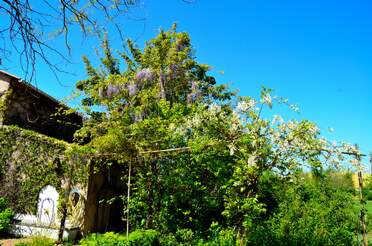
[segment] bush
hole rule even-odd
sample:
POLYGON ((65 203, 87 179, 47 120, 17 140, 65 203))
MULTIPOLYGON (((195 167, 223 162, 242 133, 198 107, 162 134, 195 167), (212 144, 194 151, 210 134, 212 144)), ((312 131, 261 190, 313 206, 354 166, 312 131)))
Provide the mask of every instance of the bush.
POLYGON ((137 230, 130 233, 129 236, 128 241, 125 235, 117 233, 112 232, 108 232, 104 234, 91 234, 79 241, 82 246, 127 246, 129 241, 129 246, 141 246, 139 245, 148 246, 155 246, 160 245, 159 240, 159 233, 154 230, 137 230))
POLYGON ((296 178, 293 183, 284 185, 282 189, 283 193, 280 199, 278 207, 269 219, 261 223, 257 223, 256 227, 249 232, 248 239, 250 244, 255 245, 352 245, 354 234, 357 215, 354 211, 352 191, 346 188, 342 188, 333 182, 332 176, 328 174, 322 174, 319 176, 301 175, 296 178))
POLYGON ((129 240, 130 246, 142 246, 140 245, 147 246, 155 246, 160 245, 159 240, 159 234, 157 231, 153 230, 137 230, 129 234, 129 240))
POLYGON ((8 232, 9 228, 10 225, 14 216, 14 213, 12 209, 8 208, 8 204, 5 198, 1 197, 0 198, 0 234, 8 232))
POLYGON ((94 233, 89 235, 81 240, 80 239, 80 244, 83 246, 123 246, 127 245, 127 241, 125 236, 117 233, 112 232, 108 232, 104 234, 96 234, 94 233))
POLYGON ((209 236, 208 241, 203 240, 199 240, 197 245, 200 246, 229 246, 240 245, 242 244, 238 244, 235 231, 231 229, 223 229, 219 227, 215 227, 217 228, 212 228, 212 232, 210 238, 209 236))
POLYGON ((363 190, 363 195, 366 200, 372 200, 372 176, 368 176, 364 185, 363 190))

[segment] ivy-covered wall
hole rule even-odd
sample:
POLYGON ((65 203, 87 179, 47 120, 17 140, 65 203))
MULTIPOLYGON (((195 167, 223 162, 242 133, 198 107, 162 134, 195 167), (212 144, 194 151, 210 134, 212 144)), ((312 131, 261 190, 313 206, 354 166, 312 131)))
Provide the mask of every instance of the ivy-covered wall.
POLYGON ((4 196, 10 201, 11 205, 16 212, 25 213, 36 213, 37 202, 40 190, 47 185, 52 185, 63 195, 63 184, 67 177, 70 177, 74 183, 83 183, 85 170, 84 164, 80 166, 77 164, 71 167, 71 160, 66 153, 72 147, 68 143, 33 132, 34 131, 25 130, 15 126, 0 126, 0 196, 4 196))

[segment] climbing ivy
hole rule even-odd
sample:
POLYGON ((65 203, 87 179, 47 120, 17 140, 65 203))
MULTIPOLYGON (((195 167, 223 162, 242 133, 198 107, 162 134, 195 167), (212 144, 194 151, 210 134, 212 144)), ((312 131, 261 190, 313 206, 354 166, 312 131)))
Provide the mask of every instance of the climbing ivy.
POLYGON ((13 90, 9 89, 2 95, 0 95, 0 125, 2 125, 3 120, 6 108, 8 95, 10 95, 12 91, 13 90))
POLYGON ((42 135, 32 131, 22 129, 15 126, 2 126, 0 129, 0 187, 1 185, 0 195, 6 197, 9 201, 11 206, 16 212, 29 213, 35 214, 40 190, 47 185, 53 185, 63 195, 64 183, 67 177, 71 178, 72 184, 85 183, 86 178, 85 165, 74 156, 74 167, 71 166, 71 151, 74 147, 68 143, 42 135))

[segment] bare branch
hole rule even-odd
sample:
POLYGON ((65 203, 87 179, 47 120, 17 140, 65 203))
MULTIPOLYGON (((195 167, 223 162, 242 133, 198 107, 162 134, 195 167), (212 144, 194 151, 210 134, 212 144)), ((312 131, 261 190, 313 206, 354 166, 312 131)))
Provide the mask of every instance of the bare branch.
POLYGON ((41 1, 17 0, 0 0, 0 15, 3 16, 0 26, 0 58, 3 62, 4 59, 8 60, 12 57, 11 50, 15 51, 18 55, 20 60, 19 62, 22 69, 26 75, 26 79, 32 81, 35 75, 35 66, 39 60, 47 64, 51 71, 56 75, 61 72, 67 72, 56 65, 56 60, 62 60, 69 63, 68 57, 71 53, 70 30, 73 28, 79 28, 82 32, 82 38, 92 35, 101 38, 108 23, 112 24, 115 29, 119 31, 119 36, 123 40, 120 26, 114 19, 128 13, 130 8, 135 7, 140 0, 59 0, 52 4, 46 0, 41 1), (64 45, 67 50, 68 55, 62 50, 58 50, 48 42, 48 37, 51 33, 51 27, 57 27, 54 31, 55 37, 62 36, 64 41, 64 45), (103 13, 104 18, 98 14, 103 13))

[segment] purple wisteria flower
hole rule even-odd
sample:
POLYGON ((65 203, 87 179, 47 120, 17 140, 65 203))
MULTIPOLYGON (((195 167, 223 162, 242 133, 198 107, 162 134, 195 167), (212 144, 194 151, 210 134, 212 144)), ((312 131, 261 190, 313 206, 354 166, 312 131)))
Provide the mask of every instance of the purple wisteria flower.
POLYGON ((128 84, 128 89, 127 87, 129 94, 129 96, 132 96, 136 94, 137 88, 137 84, 128 84))
POLYGON ((179 66, 179 64, 171 64, 169 67, 170 78, 173 79, 175 79, 177 77, 179 66))
POLYGON ((136 80, 140 81, 151 80, 153 79, 153 74, 151 70, 147 68, 145 69, 144 69, 140 71, 136 74, 136 80))
POLYGON ((176 46, 176 50, 179 52, 184 50, 187 46, 187 44, 182 40, 178 40, 176 46))
POLYGON ((99 98, 103 99, 106 98, 111 98, 118 95, 123 89, 123 86, 121 85, 109 84, 106 89, 102 88, 99 88, 98 90, 98 94, 99 98))
POLYGON ((106 93, 107 97, 112 97, 118 95, 120 92, 120 87, 117 85, 109 84, 107 88, 107 89, 106 93))

